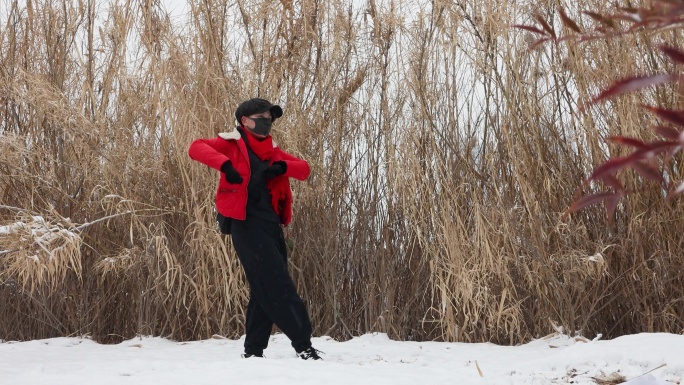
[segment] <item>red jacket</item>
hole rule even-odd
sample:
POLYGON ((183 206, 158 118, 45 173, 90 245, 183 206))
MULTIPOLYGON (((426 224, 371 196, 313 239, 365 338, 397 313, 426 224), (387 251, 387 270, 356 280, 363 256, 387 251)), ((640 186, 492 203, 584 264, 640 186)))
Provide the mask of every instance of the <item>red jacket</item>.
MULTIPOLYGON (((246 144, 237 130, 229 133, 220 133, 217 138, 209 139, 197 139, 190 145, 188 153, 191 158, 219 171, 221 166, 225 161, 230 160, 234 168, 239 172, 243 179, 242 184, 229 184, 225 179, 225 175, 221 173, 216 195, 216 205, 218 212, 227 217, 242 220, 246 219, 246 209, 248 193, 247 188, 251 172, 246 144)), ((289 177, 304 181, 309 176, 310 170, 308 163, 281 150, 274 142, 274 152, 273 161, 283 161, 287 164, 286 173, 278 178, 286 178, 287 187, 285 200, 280 203, 282 208, 280 215, 281 223, 287 225, 292 219, 292 194, 289 184, 289 177)))

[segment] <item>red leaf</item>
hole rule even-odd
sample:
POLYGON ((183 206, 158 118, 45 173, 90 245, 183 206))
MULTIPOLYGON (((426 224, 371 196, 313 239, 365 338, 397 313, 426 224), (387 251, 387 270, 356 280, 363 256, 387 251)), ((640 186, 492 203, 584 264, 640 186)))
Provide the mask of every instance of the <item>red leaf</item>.
POLYGON ((643 162, 636 162, 631 166, 637 173, 646 179, 654 180, 661 183, 665 183, 661 172, 653 166, 643 162))
POLYGON ((557 10, 559 14, 564 25, 576 32, 581 34, 581 31, 577 24, 576 24, 574 20, 570 19, 563 9, 561 7, 557 7, 557 10))
POLYGON ((615 83, 609 88, 593 99, 590 103, 594 104, 605 99, 642 89, 649 86, 661 84, 674 81, 675 79, 671 75, 665 74, 658 75, 634 77, 621 80, 615 83))
POLYGON ((644 148, 636 150, 633 154, 640 154, 642 159, 650 158, 660 153, 673 150, 680 146, 680 144, 676 142, 668 141, 655 141, 645 144, 648 146, 644 148))
POLYGON ((668 164, 671 160, 682 148, 682 143, 675 142, 669 141, 656 141, 647 143, 647 147, 643 149, 636 150, 635 153, 641 154, 644 159, 651 158, 664 152, 665 154, 663 161, 664 164, 668 164))
POLYGON ((535 13, 533 16, 542 26, 544 30, 548 32, 553 38, 554 39, 556 39, 556 35, 554 30, 553 29, 539 13, 535 13))
POLYGON ((577 35, 570 34, 566 35, 557 39, 557 42, 560 43, 567 41, 582 41, 582 37, 581 35, 577 35))
POLYGON ((625 189, 621 182, 614 176, 612 175, 607 175, 602 178, 603 182, 607 185, 618 191, 623 192, 625 191, 625 189))
POLYGON ((610 19, 607 18, 600 14, 594 12, 584 11, 586 12, 582 12, 587 15, 596 21, 597 21, 606 26, 614 29, 616 26, 614 22, 610 19))
POLYGON ((639 139, 627 137, 617 136, 613 136, 615 137, 610 137, 608 140, 614 143, 616 143, 633 147, 642 149, 647 148, 647 144, 641 140, 639 139))
POLYGON ((682 141, 682 133, 673 127, 659 125, 652 128, 655 133, 667 139, 677 141, 682 141))
POLYGON ((639 152, 636 152, 628 156, 610 159, 595 169, 589 179, 590 180, 604 179, 608 175, 616 173, 616 172, 629 166, 633 163, 639 160, 646 158, 648 154, 639 152))
POLYGON ((545 35, 547 34, 543 31, 535 27, 526 25, 513 25, 513 27, 529 31, 535 33, 543 35, 545 35))
POLYGON ((684 111, 678 111, 663 109, 658 107, 642 106, 657 115, 661 118, 667 121, 676 125, 684 126, 684 111))
POLYGON ((608 192, 603 192, 605 193, 600 193, 588 195, 581 198, 574 202, 566 211, 564 215, 566 215, 580 210, 614 196, 618 195, 622 195, 618 193, 608 192))
POLYGON ((680 64, 684 64, 684 52, 681 51, 671 47, 665 46, 661 46, 659 49, 673 61, 680 64))
POLYGON ((530 45, 529 50, 533 50, 537 48, 537 46, 538 46, 545 42, 550 40, 550 38, 546 38, 546 37, 537 40, 530 45))
POLYGON ((634 28, 643 26, 647 24, 645 20, 643 18, 639 18, 639 16, 635 14, 616 14, 618 15, 614 15, 611 17, 617 20, 626 21, 633 24, 633 26, 628 30, 633 30, 634 28))

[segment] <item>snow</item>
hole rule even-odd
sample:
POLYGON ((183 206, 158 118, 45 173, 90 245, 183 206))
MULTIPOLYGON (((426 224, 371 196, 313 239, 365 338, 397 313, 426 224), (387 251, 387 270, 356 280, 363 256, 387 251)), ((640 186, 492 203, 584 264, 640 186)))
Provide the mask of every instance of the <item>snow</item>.
POLYGON ((684 335, 660 333, 642 333, 604 341, 570 337, 558 334, 519 346, 501 346, 485 343, 403 342, 390 340, 385 334, 368 334, 341 343, 328 337, 313 338, 314 347, 324 352, 322 361, 304 361, 295 356, 288 339, 282 334, 273 335, 264 358, 241 359, 243 339, 233 340, 218 338, 188 342, 177 342, 157 337, 140 337, 115 345, 102 345, 85 338, 58 338, 20 342, 0 342, 0 384, 15 385, 62 385, 85 384, 91 385, 128 384, 294 384, 303 385, 338 384, 371 385, 392 384, 596 384, 599 380, 620 379, 630 385, 663 385, 684 384, 684 335))
POLYGON ((9 235, 16 231, 18 226, 23 225, 23 223, 16 223, 12 225, 0 226, 0 235, 9 235))
POLYGON ((69 230, 53 225, 48 222, 41 216, 32 216, 32 222, 28 223, 20 221, 10 225, 0 226, 0 235, 9 235, 20 232, 25 229, 30 229, 30 234, 34 242, 39 243, 49 243, 63 236, 70 238, 78 238, 77 234, 69 230))

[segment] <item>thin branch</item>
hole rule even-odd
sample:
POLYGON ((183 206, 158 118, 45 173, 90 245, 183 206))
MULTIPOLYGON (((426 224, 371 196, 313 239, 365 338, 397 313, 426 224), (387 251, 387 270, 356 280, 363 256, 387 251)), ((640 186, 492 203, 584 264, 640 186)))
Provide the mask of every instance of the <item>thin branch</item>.
POLYGON ((23 209, 11 206, 1 205, 0 204, 0 209, 5 209, 13 211, 22 212, 20 211, 25 211, 25 209, 23 209))
POLYGON ((85 228, 92 225, 102 221, 108 220, 113 218, 125 215, 134 213, 136 211, 128 211, 120 213, 119 213, 104 217, 98 219, 91 222, 84 223, 74 228, 73 230, 78 231, 80 231, 85 228))

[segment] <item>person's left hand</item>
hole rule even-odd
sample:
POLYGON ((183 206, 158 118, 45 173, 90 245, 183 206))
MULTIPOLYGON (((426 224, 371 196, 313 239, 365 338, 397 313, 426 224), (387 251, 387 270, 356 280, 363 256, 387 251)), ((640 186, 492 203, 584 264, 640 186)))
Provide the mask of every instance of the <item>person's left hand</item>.
POLYGON ((277 161, 273 163, 273 164, 266 168, 264 172, 267 180, 271 179, 284 174, 286 172, 287 168, 287 164, 283 161, 277 161))

